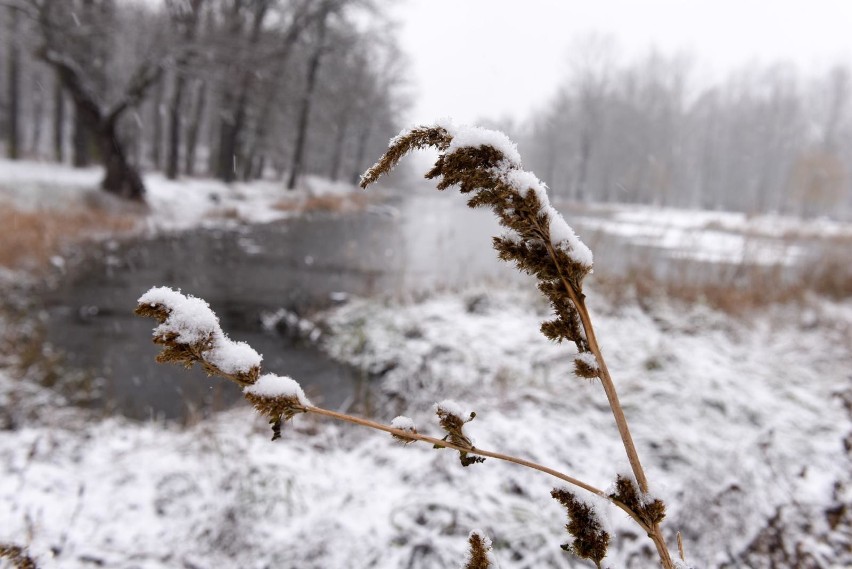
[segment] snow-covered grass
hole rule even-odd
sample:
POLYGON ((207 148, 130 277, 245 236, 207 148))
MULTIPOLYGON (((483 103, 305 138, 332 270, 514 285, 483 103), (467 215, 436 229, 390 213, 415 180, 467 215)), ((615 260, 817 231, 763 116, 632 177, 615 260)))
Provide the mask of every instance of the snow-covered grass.
MULTIPOLYGON (((463 562, 469 530, 479 527, 494 539, 494 555, 502 567, 582 567, 558 547, 566 541, 564 512, 548 495, 556 481, 519 467, 492 461, 462 469, 454 453, 394 442, 391 437, 298 416, 285 427, 283 440, 270 443, 267 423, 244 410, 222 414, 189 429, 119 420, 55 422, 46 412, 43 422, 0 434, 0 540, 28 544, 45 567, 134 566, 150 568, 184 566, 253 567, 453 567, 463 562)), ((820 567, 841 567, 849 564, 850 460, 843 441, 852 431, 849 416, 852 306, 815 301, 810 307, 776 307, 740 320, 703 308, 661 303, 648 310, 591 298, 603 346, 656 493, 670 504, 666 530, 682 530, 689 560, 700 567, 770 566, 760 547, 785 548, 790 556, 811 556, 820 567)), ((408 304, 377 300, 355 300, 322 316, 327 351, 377 375, 380 390, 393 394, 378 413, 385 423, 402 411, 422 433, 438 433, 432 405, 448 397, 477 412, 477 419, 466 427, 478 446, 534 459, 606 488, 626 466, 617 460, 623 453, 600 385, 572 376, 572 348, 550 344, 536 330, 546 309, 534 294, 521 291, 476 290, 436 295, 408 304)), ((620 511, 609 512, 616 533, 609 563, 615 567, 652 567, 643 539, 620 511)))

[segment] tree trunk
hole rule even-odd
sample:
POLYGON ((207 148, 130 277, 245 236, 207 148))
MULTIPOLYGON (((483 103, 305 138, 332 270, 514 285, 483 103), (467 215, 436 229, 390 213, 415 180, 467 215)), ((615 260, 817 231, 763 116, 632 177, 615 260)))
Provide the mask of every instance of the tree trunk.
POLYGON ((207 87, 205 82, 199 81, 197 88, 197 92, 193 115, 187 129, 185 160, 185 165, 184 170, 187 176, 194 176, 196 161, 196 154, 198 138, 206 100, 207 87))
POLYGON ((326 29, 327 17, 323 17, 319 23, 319 34, 316 47, 309 60, 306 87, 302 97, 297 126, 297 132, 287 189, 294 190, 297 182, 302 173, 304 158, 304 152, 307 140, 307 134, 309 119, 317 77, 322 55, 324 51, 324 42, 326 29))
POLYGON ((73 143, 73 155, 72 162, 74 167, 81 168, 89 166, 91 162, 91 135, 89 127, 79 108, 75 107, 74 120, 73 143))
MULTIPOLYGON (((166 169, 166 177, 171 180, 177 179, 179 162, 183 99, 186 80, 186 69, 190 62, 188 53, 184 51, 177 58, 174 89, 169 107, 168 145, 166 169)), ((198 12, 201 5, 201 0, 191 0, 188 12, 179 10, 174 22, 178 30, 187 46, 191 45, 195 38, 195 32, 198 19, 198 12)))
POLYGON ((98 133, 100 150, 104 158, 106 173, 101 185, 104 190, 123 198, 139 201, 144 200, 145 188, 140 174, 128 161, 122 144, 119 140, 115 122, 108 122, 98 133))
MULTIPOLYGON (((247 107, 254 76, 253 70, 245 67, 240 73, 240 79, 236 96, 232 92, 226 91, 224 98, 223 112, 221 124, 217 166, 217 177, 227 183, 233 182, 237 176, 237 164, 241 134, 246 121, 247 107)), ((254 49, 261 37, 262 25, 270 6, 269 2, 257 2, 248 44, 250 49, 254 49)), ((236 37, 239 33, 239 26, 232 28, 232 37, 236 37)))
POLYGON ((54 90, 53 139, 54 159, 61 164, 64 160, 64 134, 65 108, 63 90, 61 82, 57 75, 54 81, 54 90))
POLYGON ((592 147, 592 136, 585 127, 581 133, 580 148, 580 161, 578 171, 578 175, 575 190, 575 199, 578 201, 585 201, 586 195, 586 189, 589 165, 592 147))
POLYGON ((162 151, 163 130, 162 109, 165 86, 165 82, 160 80, 155 88, 152 113, 152 137, 150 151, 150 159, 154 168, 158 170, 161 169, 162 161, 162 151))
MULTIPOLYGON (((218 151, 218 158, 216 161, 216 177, 221 180, 227 183, 234 181, 236 174, 236 150, 238 133, 235 118, 231 112, 227 110, 221 119, 219 136, 218 151)), ((230 104, 224 108, 230 109, 230 104)))
MULTIPOLYGON (((93 137, 106 172, 101 185, 104 190, 124 198, 142 201, 146 191, 140 175, 128 160, 124 146, 118 135, 119 118, 130 109, 136 107, 154 85, 161 82, 164 66, 146 61, 134 71, 121 98, 110 107, 104 108, 93 86, 97 87, 97 82, 87 82, 78 63, 68 58, 56 47, 55 30, 49 23, 45 12, 41 12, 38 18, 45 46, 38 51, 38 56, 55 70, 57 77, 74 102, 75 118, 75 161, 80 155, 77 151, 87 147, 81 134, 86 133, 93 137)), ((40 10, 48 9, 36 6, 40 10)))
POLYGON ((18 12, 16 8, 9 6, 9 34, 10 40, 8 52, 8 77, 7 86, 8 90, 7 123, 8 127, 7 138, 7 157, 14 160, 20 158, 19 100, 20 86, 20 49, 17 42, 18 38, 17 28, 18 20, 18 12))
POLYGON ((169 109, 169 123, 168 152, 166 170, 166 177, 171 180, 176 179, 178 174, 178 166, 180 146, 181 114, 181 110, 185 79, 183 72, 179 69, 175 81, 174 90, 169 109))
POLYGON ((369 116, 363 127, 359 133, 356 146, 356 153, 354 165, 354 170, 351 178, 351 182, 356 185, 360 183, 361 176, 367 167, 364 163, 367 151, 367 144, 372 133, 373 121, 369 116))
POLYGON ((349 116, 341 116, 337 123, 337 128, 331 160, 329 176, 332 181, 337 181, 340 176, 340 172, 342 167, 344 146, 348 127, 349 116))
POLYGON ((34 77, 34 83, 32 97, 32 132, 30 146, 30 154, 35 157, 39 157, 44 119, 45 96, 44 87, 41 74, 37 73, 34 77))

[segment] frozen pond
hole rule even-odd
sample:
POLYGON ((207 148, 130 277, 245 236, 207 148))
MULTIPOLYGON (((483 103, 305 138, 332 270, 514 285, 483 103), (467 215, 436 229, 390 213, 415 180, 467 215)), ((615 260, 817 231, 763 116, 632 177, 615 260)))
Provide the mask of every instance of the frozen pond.
MULTIPOLYGON (((132 316, 137 297, 153 286, 171 286, 207 300, 220 317, 224 330, 235 340, 245 340, 264 355, 264 370, 299 378, 310 396, 330 407, 346 406, 363 392, 364 380, 357 371, 330 361, 300 335, 263 327, 263 320, 282 308, 292 317, 345 300, 348 295, 393 294, 403 296, 416 291, 525 278, 497 260, 490 247, 491 237, 500 230, 488 211, 468 211, 459 195, 430 192, 345 214, 318 213, 291 220, 263 225, 203 229, 126 243, 106 243, 95 248, 87 260, 72 269, 63 283, 46 298, 51 321, 48 340, 67 354, 67 363, 103 379, 103 404, 136 418, 162 417, 177 418, 228 406, 241 397, 234 385, 153 361, 158 349, 149 341, 153 322, 132 316)), ((709 231, 695 233, 695 242, 666 243, 665 234, 644 223, 636 227, 619 222, 616 215, 568 215, 578 232, 596 253, 598 274, 623 271, 636 264, 652 267, 657 273, 686 272, 703 281, 761 259, 720 258, 719 247, 731 249, 730 240, 742 239, 727 232, 715 240, 709 231), (702 239, 709 243, 702 252, 702 239)), ((789 274, 807 247, 768 238, 749 243, 780 257, 775 262, 789 274)))

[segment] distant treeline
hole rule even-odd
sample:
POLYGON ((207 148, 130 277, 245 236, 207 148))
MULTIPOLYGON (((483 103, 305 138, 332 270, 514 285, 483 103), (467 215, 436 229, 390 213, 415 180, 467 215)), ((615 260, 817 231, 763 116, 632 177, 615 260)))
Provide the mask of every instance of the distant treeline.
POLYGON ((699 75, 691 57, 666 56, 654 51, 626 63, 619 63, 609 41, 590 37, 570 55, 570 72, 558 94, 523 127, 515 129, 527 165, 558 194, 573 200, 633 202, 688 207, 719 208, 753 212, 777 211, 809 215, 829 214, 848 215, 852 212, 852 76, 848 67, 838 66, 806 77, 790 64, 752 65, 713 83, 699 75))
POLYGON ((389 137, 399 130, 403 63, 388 21, 372 0, 165 0, 161 2, 122 0, 0 0, 0 85, 0 132, 8 158, 51 159, 79 166, 102 162, 108 169, 105 189, 131 198, 144 189, 121 177, 139 168, 161 170, 172 178, 182 175, 213 175, 225 181, 248 180, 275 173, 291 188, 303 173, 315 173, 334 179, 354 180, 383 150, 389 137))

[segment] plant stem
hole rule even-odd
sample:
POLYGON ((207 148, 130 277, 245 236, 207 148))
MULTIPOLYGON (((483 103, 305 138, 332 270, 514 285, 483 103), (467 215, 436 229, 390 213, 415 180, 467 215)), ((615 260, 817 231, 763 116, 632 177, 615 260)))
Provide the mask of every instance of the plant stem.
MULTIPOLYGON (((618 395, 599 346, 583 294, 576 291, 564 274, 555 251, 549 239, 549 232, 544 231, 536 216, 532 216, 533 223, 537 228, 559 273, 561 282, 578 313, 585 332, 589 348, 595 357, 600 371, 599 376, 603 387, 634 476, 642 493, 648 493, 649 489, 648 481, 643 469, 624 413, 618 395)), ((674 562, 665 542, 659 522, 651 527, 643 526, 656 547, 662 566, 666 569, 674 569, 674 562)))
POLYGON ((633 511, 620 501, 611 497, 602 490, 561 472, 537 463, 514 456, 473 447, 466 448, 441 439, 404 430, 398 429, 370 420, 313 406, 306 406, 304 411, 311 413, 371 428, 389 433, 406 440, 426 442, 439 447, 446 448, 513 463, 548 474, 556 478, 592 493, 612 503, 627 513, 649 534, 653 530, 637 517, 633 511))
MULTIPOLYGON (((583 296, 573 295, 572 297, 579 314, 585 330, 589 347, 597 360, 600 371, 600 378, 606 394, 628 457, 632 470, 642 492, 647 493, 649 488, 646 476, 640 462, 639 457, 614 385, 596 339, 589 314, 583 296)), ((667 569, 674 569, 674 563, 666 544, 660 525, 656 523, 650 529, 648 535, 656 546, 662 565, 667 569)), ((567 282, 566 287, 570 289, 567 282)))
POLYGON ((640 489, 644 493, 649 492, 649 485, 643 469, 624 413, 614 385, 597 341, 588 311, 585 305, 585 299, 581 296, 573 295, 572 299, 578 312, 585 331, 589 347, 596 358, 600 372, 600 379, 608 400, 632 470, 640 489))

